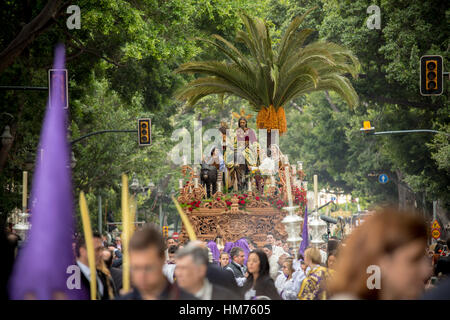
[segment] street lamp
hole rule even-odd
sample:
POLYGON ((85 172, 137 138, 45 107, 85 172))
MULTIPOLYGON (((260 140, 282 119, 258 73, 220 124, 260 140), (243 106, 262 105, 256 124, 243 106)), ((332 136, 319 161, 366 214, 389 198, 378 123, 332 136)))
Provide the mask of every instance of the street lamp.
POLYGON ((10 129, 9 125, 6 125, 4 129, 4 131, 2 135, 1 134, 2 145, 5 147, 9 147, 12 145, 13 137, 10 131, 10 129))
POLYGON ((13 231, 14 229, 15 233, 19 235, 22 240, 22 242, 25 242, 27 238, 28 231, 31 229, 31 225, 28 221, 29 214, 25 212, 18 213, 19 219, 18 223, 13 226, 13 231))
POLYGON ((300 235, 301 231, 301 222, 304 220, 297 214, 295 212, 298 207, 291 206, 289 207, 283 207, 284 210, 288 211, 288 213, 282 222, 285 226, 285 230, 288 235, 287 241, 293 249, 295 254, 295 259, 298 260, 298 253, 301 243, 303 239, 300 235))
POLYGON ((320 245, 324 243, 322 236, 326 233, 327 225, 322 219, 320 219, 317 211, 315 211, 312 216, 311 221, 308 221, 308 225, 312 240, 311 241, 311 245, 315 247, 319 247, 320 245))
POLYGON ((138 179, 134 176, 132 180, 132 182, 130 186, 130 188, 135 194, 139 188, 139 183, 138 179))
POLYGON ((76 165, 77 160, 76 159, 74 155, 74 153, 72 150, 71 155, 71 168, 74 169, 76 165))

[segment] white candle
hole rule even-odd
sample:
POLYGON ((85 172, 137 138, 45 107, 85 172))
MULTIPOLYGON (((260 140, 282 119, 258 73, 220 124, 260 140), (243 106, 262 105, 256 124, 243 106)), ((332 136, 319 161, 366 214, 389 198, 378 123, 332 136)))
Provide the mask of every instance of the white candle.
POLYGON ((248 191, 251 192, 252 190, 251 184, 251 180, 249 177, 248 182, 248 191))
POLYGON ((290 172, 289 167, 285 167, 286 181, 286 189, 288 197, 289 207, 292 207, 293 205, 292 196, 290 180, 290 172))
POLYGON ((183 187, 183 179, 179 179, 179 189, 182 189, 183 187))
POLYGON ((194 188, 198 188, 198 178, 194 178, 194 188))
POLYGON ((275 177, 273 176, 271 176, 271 182, 272 186, 275 186, 275 177))
POLYGON ((186 156, 183 156, 183 165, 187 165, 187 160, 186 156))
POLYGON ((220 192, 222 191, 222 185, 220 181, 218 181, 217 184, 217 191, 220 192))

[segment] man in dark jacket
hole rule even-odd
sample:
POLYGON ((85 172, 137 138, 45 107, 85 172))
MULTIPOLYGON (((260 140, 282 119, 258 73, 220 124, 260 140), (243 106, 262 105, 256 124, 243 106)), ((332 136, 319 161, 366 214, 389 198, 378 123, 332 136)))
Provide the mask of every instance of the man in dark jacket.
POLYGON ((198 246, 194 244, 190 244, 177 252, 176 257, 176 263, 175 274, 176 280, 179 286, 199 299, 204 300, 237 300, 241 297, 224 287, 210 282, 207 277, 208 261, 208 254, 207 249, 198 246))
POLYGON ((247 272, 246 268, 244 264, 245 257, 243 249, 239 247, 233 247, 230 253, 231 260, 232 260, 229 265, 230 269, 232 270, 235 277, 237 283, 239 287, 242 287, 244 283, 246 280, 246 272, 247 272))
POLYGON ((132 291, 119 298, 122 300, 197 300, 196 297, 182 289, 176 284, 171 284, 163 273, 163 268, 165 261, 165 245, 164 240, 159 230, 152 226, 147 226, 135 232, 129 242, 129 250, 131 282, 134 287, 132 291))
MULTIPOLYGON (((89 267, 87 250, 86 247, 86 243, 84 237, 81 236, 77 239, 75 248, 77 257, 77 265, 79 266, 81 273, 81 282, 83 286, 89 290, 87 290, 89 293, 90 283, 90 277, 91 271, 89 267)), ((110 296, 108 290, 107 277, 104 273, 99 270, 96 270, 97 286, 97 300, 107 300, 115 298, 110 296)), ((102 258, 102 251, 103 245, 102 240, 100 234, 94 233, 93 237, 94 245, 94 250, 96 262, 96 265, 98 265, 102 258)))

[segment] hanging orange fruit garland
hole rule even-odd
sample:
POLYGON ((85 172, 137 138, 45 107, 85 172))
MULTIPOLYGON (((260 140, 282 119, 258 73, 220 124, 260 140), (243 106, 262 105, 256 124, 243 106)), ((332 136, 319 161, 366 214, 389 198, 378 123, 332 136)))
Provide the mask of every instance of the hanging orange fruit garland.
POLYGON ((258 113, 256 121, 257 127, 260 129, 267 129, 269 132, 274 129, 278 129, 280 135, 287 131, 287 126, 284 109, 281 105, 277 111, 274 106, 270 105, 268 108, 263 106, 258 113))

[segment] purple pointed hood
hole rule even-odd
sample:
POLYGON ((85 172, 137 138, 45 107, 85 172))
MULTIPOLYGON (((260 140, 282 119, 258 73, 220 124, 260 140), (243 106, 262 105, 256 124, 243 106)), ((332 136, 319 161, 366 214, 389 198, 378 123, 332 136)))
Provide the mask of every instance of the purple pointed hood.
POLYGON ((300 253, 303 257, 304 256, 304 252, 308 246, 309 244, 308 224, 308 213, 307 206, 305 206, 305 210, 303 226, 302 235, 302 239, 303 239, 299 249, 299 255, 300 253))
POLYGON ((207 246, 210 250, 212 254, 214 262, 217 263, 219 262, 220 258, 220 252, 218 248, 216 243, 213 241, 209 241, 207 244, 207 246))
MULTIPOLYGON (((68 289, 68 279, 75 271, 68 272, 68 266, 76 264, 72 244, 72 236, 74 232, 74 206, 70 164, 70 149, 67 139, 68 111, 65 107, 65 74, 61 72, 55 72, 50 79, 51 95, 46 111, 37 152, 37 156, 30 200, 31 212, 31 228, 29 232, 27 241, 19 252, 9 285, 11 299, 24 299, 29 293, 33 298, 41 300, 56 299, 61 292, 69 299, 77 299, 87 297, 83 289, 68 289)), ((64 46, 60 44, 55 48, 54 69, 64 69, 65 61, 65 53, 64 46)))

